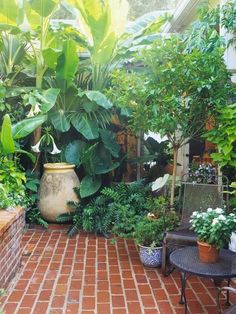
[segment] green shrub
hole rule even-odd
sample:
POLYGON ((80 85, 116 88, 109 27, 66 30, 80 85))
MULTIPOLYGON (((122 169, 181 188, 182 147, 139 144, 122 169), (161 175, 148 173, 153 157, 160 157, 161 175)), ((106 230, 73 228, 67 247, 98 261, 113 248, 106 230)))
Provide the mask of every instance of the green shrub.
POLYGON ((144 185, 140 180, 131 184, 119 183, 111 187, 107 187, 103 188, 100 195, 86 204, 80 201, 79 203, 68 203, 75 208, 75 213, 59 216, 57 220, 61 222, 71 220, 73 224, 69 231, 69 235, 72 235, 82 229, 85 231, 93 232, 96 234, 101 234, 107 237, 112 233, 116 234, 118 236, 127 237, 131 237, 134 231, 135 226, 141 218, 147 215, 150 205, 147 201, 148 197, 150 197, 149 192, 149 188, 144 185))
POLYGON ((40 182, 38 178, 38 176, 39 176, 37 172, 26 171, 26 185, 25 183, 26 189, 26 196, 23 205, 26 211, 26 221, 33 224, 38 224, 47 229, 48 225, 48 224, 43 218, 38 207, 38 191, 40 182))
MULTIPOLYGON (((160 237, 162 240, 163 231, 177 225, 177 215, 173 211, 169 213, 169 202, 163 197, 153 198, 150 193, 150 188, 141 181, 137 181, 129 184, 119 183, 111 187, 106 187, 102 189, 101 194, 86 204, 81 201, 77 203, 69 203, 69 205, 75 209, 75 213, 60 215, 57 220, 60 222, 65 222, 72 221, 72 227, 68 230, 69 237, 82 230, 97 234, 101 234, 108 238, 112 233, 119 237, 132 238, 136 229, 140 222, 146 221, 147 214, 150 212, 154 213, 156 217, 161 218, 150 227, 154 228, 157 224, 162 225, 161 229, 162 231, 160 237)), ((147 224, 147 229, 149 225, 147 224)))
POLYGON ((150 220, 146 217, 143 218, 141 222, 140 222, 136 225, 135 230, 133 236, 137 244, 149 247, 161 246, 163 237, 164 236, 164 232, 172 230, 178 225, 179 221, 179 219, 175 211, 170 211, 166 212, 162 212, 162 215, 159 211, 159 215, 158 219, 150 220))
POLYGON ((11 160, 6 157, 0 157, 0 208, 8 208, 23 204, 25 199, 25 186, 26 178, 24 173, 22 169, 18 165, 17 160, 11 160))

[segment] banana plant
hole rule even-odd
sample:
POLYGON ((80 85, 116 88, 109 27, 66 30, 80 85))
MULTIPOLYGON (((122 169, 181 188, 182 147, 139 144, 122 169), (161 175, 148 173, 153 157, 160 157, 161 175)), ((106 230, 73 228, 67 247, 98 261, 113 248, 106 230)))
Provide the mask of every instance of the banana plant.
POLYGON ((23 69, 23 62, 26 56, 26 43, 22 42, 21 38, 18 38, 18 36, 3 31, 0 36, 0 72, 6 86, 12 86, 15 80, 18 75, 23 69))
POLYGON ((17 0, 11 0, 7 1, 3 0, 0 3, 0 32, 1 30, 0 39, 0 70, 2 79, 6 85, 11 86, 17 76, 23 68, 22 62, 26 55, 26 44, 22 39, 21 35, 21 31, 18 24, 22 22, 22 10, 19 6, 17 0))
MULTIPOLYGON (((59 8, 60 2, 59 0, 24 0, 21 4, 16 0, 2 0, 0 4, 0 30, 9 32, 7 35, 16 33, 18 36, 22 36, 24 39, 24 44, 18 48, 18 53, 14 57, 16 58, 24 48, 27 42, 28 51, 27 51, 30 64, 35 64, 35 86, 40 94, 43 87, 43 81, 44 75, 54 59, 58 56, 58 52, 54 49, 57 38, 50 28, 50 20, 55 11, 59 8)), ((41 134, 40 126, 34 135, 34 143, 39 141, 41 134)), ((5 60, 4 57, 2 54, 2 59, 5 60)), ((9 50, 11 52, 10 47, 9 50)))
POLYGON ((131 56, 135 50, 137 50, 142 46, 153 41, 156 37, 156 32, 163 23, 163 19, 158 18, 159 15, 156 11, 145 15, 134 22, 129 24, 127 19, 129 7, 127 0, 106 0, 102 1, 98 0, 66 0, 67 3, 71 5, 77 20, 79 21, 79 30, 74 32, 74 38, 83 49, 89 52, 89 56, 91 63, 91 77, 92 89, 101 91, 107 86, 112 70, 125 60, 126 58, 131 56))

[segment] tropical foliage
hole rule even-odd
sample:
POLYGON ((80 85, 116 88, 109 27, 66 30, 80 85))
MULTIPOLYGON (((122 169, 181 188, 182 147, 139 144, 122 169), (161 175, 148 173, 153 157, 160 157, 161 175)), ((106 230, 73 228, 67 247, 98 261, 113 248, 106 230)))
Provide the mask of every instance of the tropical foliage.
POLYGON ((114 90, 118 96, 116 104, 122 108, 124 103, 131 112, 130 117, 130 126, 135 132, 140 132, 140 128, 144 132, 152 131, 160 133, 161 136, 167 136, 168 140, 172 147, 174 163, 171 199, 171 203, 173 206, 177 158, 179 148, 185 144, 192 138, 199 136, 204 133, 206 123, 209 118, 217 114, 218 108, 225 105, 225 101, 231 97, 231 91, 230 76, 225 66, 223 59, 223 52, 219 47, 209 52, 204 52, 195 48, 187 52, 189 45, 184 38, 174 36, 167 39, 161 39, 152 44, 151 48, 143 51, 139 57, 145 65, 144 74, 135 74, 137 78, 133 83, 130 79, 134 74, 127 73, 128 79, 130 83, 129 88, 125 87, 123 83, 116 79, 114 82, 120 88, 115 87, 114 90), (140 80, 142 87, 136 91, 135 87, 140 80))
POLYGON ((13 127, 13 135, 24 146, 29 147, 30 140, 34 151, 38 153, 37 163, 45 161, 39 159, 39 153, 43 146, 45 154, 41 157, 54 161, 56 157, 48 157, 48 152, 61 153, 59 159, 75 163, 80 170, 81 176, 81 197, 86 197, 96 192, 101 186, 103 176, 119 166, 118 158, 120 149, 110 128, 113 111, 113 104, 102 92, 108 84, 112 70, 121 65, 132 57, 133 53, 141 46, 149 44, 153 39, 153 34, 163 22, 157 18, 155 12, 148 14, 129 25, 127 24, 128 4, 126 0, 114 1, 93 1, 92 6, 89 1, 68 0, 63 2, 58 0, 36 1, 23 0, 23 6, 14 0, 9 1, 3 0, 0 6, 1 41, 0 50, 2 81, 0 91, 0 109, 3 113, 10 109, 12 118, 15 123, 13 127), (65 21, 55 21, 54 16, 63 7, 67 9, 74 18, 74 25, 69 24, 65 21), (21 139, 33 132, 33 139, 21 139), (59 137, 61 141, 57 149, 56 145, 59 137), (46 148, 53 145, 53 149, 46 148))
POLYGON ((58 217, 58 222, 63 222, 72 221, 72 225, 68 231, 68 235, 72 236, 81 230, 97 234, 101 234, 106 237, 114 236, 126 238, 136 238, 139 244, 147 244, 147 238, 152 239, 147 245, 151 245, 154 240, 159 245, 162 241, 164 230, 170 230, 177 226, 179 221, 177 214, 173 211, 169 211, 169 202, 163 197, 155 198, 151 196, 150 186, 141 181, 137 181, 129 184, 120 183, 110 187, 106 187, 102 189, 100 195, 94 198, 88 203, 79 202, 77 203, 70 203, 70 206, 76 210, 71 214, 64 214, 58 217), (149 212, 153 213, 158 220, 152 224, 146 219, 149 212), (144 237, 141 243, 141 237, 144 237))
MULTIPOLYGON (((76 210, 72 218, 74 231, 79 228, 107 235, 112 232, 124 236, 131 235, 137 222, 154 204, 139 187, 120 185, 115 188, 101 188, 110 184, 114 172, 125 158, 116 138, 114 121, 119 121, 139 136, 148 131, 157 132, 167 137, 172 149, 174 162, 171 201, 173 206, 178 150, 191 139, 204 133, 205 124, 212 120, 212 130, 205 136, 219 147, 212 158, 220 164, 235 166, 235 106, 230 99, 233 95, 230 76, 225 67, 223 57, 225 47, 235 43, 235 3, 230 1, 223 8, 220 15, 219 9, 208 10, 202 9, 200 19, 182 36, 176 35, 163 39, 158 32, 166 17, 160 17, 157 11, 150 12, 128 23, 129 9, 128 0, 1 0, 0 7, 0 114, 1 126, 0 143, 2 207, 9 206, 13 198, 10 186, 21 196, 25 198, 25 205, 35 210, 28 211, 28 217, 31 222, 36 220, 46 227, 37 210, 38 177, 27 171, 27 179, 20 164, 27 168, 40 171, 44 162, 65 161, 76 165, 81 184, 77 192, 82 200, 81 204, 71 204, 76 210), (225 44, 219 35, 218 28, 220 17, 226 30, 231 33, 231 40, 225 44), (59 20, 63 10, 72 20, 59 20), (8 178, 5 169, 13 174, 8 178), (90 196, 99 195, 91 201, 90 196)), ((141 163, 150 160, 165 164, 170 159, 167 144, 158 146, 150 140, 146 142, 147 155, 134 161, 141 163)), ((144 13, 150 4, 163 3, 154 0, 147 4, 136 0, 136 10, 142 6, 144 13)))
POLYGON ((223 42, 217 30, 219 23, 219 9, 208 10, 204 8, 201 12, 201 19, 193 25, 191 30, 181 36, 175 35, 167 39, 159 38, 148 50, 144 50, 136 57, 137 63, 141 60, 145 67, 136 67, 133 73, 123 71, 119 74, 113 76, 113 85, 111 89, 113 93, 113 101, 122 111, 128 115, 131 129, 137 133, 151 131, 155 132, 167 137, 173 151, 173 176, 171 194, 171 204, 173 205, 178 150, 191 139, 205 134, 205 125, 215 118, 216 129, 212 123, 213 128, 210 139, 222 143, 228 159, 234 159, 234 149, 235 138, 233 134, 225 143, 224 140, 233 129, 229 128, 227 132, 221 133, 222 129, 233 121, 229 120, 224 126, 223 122, 222 111, 230 111, 233 106, 228 107, 234 94, 233 87, 230 80, 230 74, 226 69, 223 58, 224 52, 223 42), (219 129, 219 140, 214 136, 218 131, 219 129))

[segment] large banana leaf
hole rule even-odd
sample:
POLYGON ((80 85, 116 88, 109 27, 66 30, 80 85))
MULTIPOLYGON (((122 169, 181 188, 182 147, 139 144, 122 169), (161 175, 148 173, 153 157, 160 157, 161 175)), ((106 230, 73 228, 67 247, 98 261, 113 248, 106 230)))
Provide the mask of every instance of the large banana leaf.
POLYGON ((127 19, 128 11, 128 2, 125 0, 106 0, 102 1, 98 0, 67 0, 67 2, 75 6, 79 11, 78 19, 80 24, 80 28, 84 35, 87 37, 91 47, 90 51, 91 55, 91 59, 94 64, 105 64, 111 61, 118 40, 124 31, 127 19))
POLYGON ((62 79, 67 82, 67 86, 70 86, 73 82, 78 65, 78 61, 77 46, 75 42, 71 40, 66 40, 63 45, 63 50, 61 55, 58 59, 58 63, 56 69, 56 74, 58 79, 62 79))
POLYGON ((61 1, 59 0, 31 0, 29 1, 32 9, 39 15, 43 17, 47 17, 48 16, 52 13, 54 9, 58 4, 61 1))
POLYGON ((20 139, 25 137, 32 133, 32 132, 43 124, 47 119, 47 115, 40 115, 35 117, 23 120, 19 122, 12 126, 12 134, 14 139, 20 139))
POLYGON ((24 11, 26 14, 31 29, 35 29, 40 25, 45 24, 43 25, 47 27, 48 20, 47 19, 55 10, 58 6, 60 2, 60 0, 23 0, 24 6, 24 11))
POLYGON ((12 129, 10 116, 7 113, 4 117, 1 130, 1 143, 2 153, 5 154, 10 154, 15 152, 15 148, 14 141, 12 135, 12 129))
POLYGON ((16 35, 13 35, 7 32, 3 32, 1 37, 2 41, 0 42, 2 43, 0 47, 0 72, 3 74, 8 75, 14 72, 14 68, 16 65, 20 66, 26 54, 26 44, 21 42, 23 41, 16 35))
POLYGON ((20 8, 17 3, 17 0, 1 0, 0 3, 0 28, 5 25, 5 30, 7 25, 10 26, 17 26, 17 20, 20 9, 20 8))
POLYGON ((46 65, 50 68, 54 70, 56 69, 57 65, 58 59, 62 52, 60 52, 62 51, 51 47, 48 48, 43 50, 43 57, 46 65))
POLYGON ((160 27, 163 22, 161 17, 160 19, 160 12, 158 11, 154 11, 143 15, 133 22, 130 22, 127 26, 125 32, 127 34, 129 34, 135 37, 142 35, 154 24, 158 22, 162 23, 160 25, 160 27))
POLYGON ((47 113, 55 104, 57 99, 58 93, 59 95, 60 90, 55 88, 50 88, 46 90, 45 90, 37 95, 40 102, 41 103, 40 108, 42 112, 43 113, 47 113))

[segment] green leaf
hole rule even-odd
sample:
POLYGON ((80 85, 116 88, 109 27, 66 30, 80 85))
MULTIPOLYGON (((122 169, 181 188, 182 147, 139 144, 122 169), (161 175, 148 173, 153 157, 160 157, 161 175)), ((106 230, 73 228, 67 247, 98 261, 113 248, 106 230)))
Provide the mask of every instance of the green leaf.
MULTIPOLYGON (((146 30, 153 24, 157 23, 160 19, 160 12, 158 11, 155 11, 145 14, 133 22, 129 23, 126 29, 126 33, 131 34, 135 37, 139 36, 145 33, 146 30)), ((163 23, 162 21, 159 23, 163 23)))
POLYGON ((48 67, 54 70, 56 69, 58 59, 61 54, 61 51, 54 49, 49 47, 49 48, 43 50, 43 57, 45 62, 48 67))
POLYGON ((103 143, 99 143, 96 147, 96 150, 94 156, 93 165, 94 169, 94 173, 99 174, 103 174, 107 173, 116 168, 119 166, 119 163, 113 163, 111 156, 110 151, 104 147, 103 143))
POLYGON ((12 126, 12 132, 13 138, 17 140, 25 137, 32 133, 32 132, 44 123, 47 119, 47 115, 40 115, 35 117, 23 120, 19 122, 12 126))
POLYGON ((119 145, 116 141, 115 137, 113 132, 112 132, 108 130, 102 129, 98 132, 100 132, 102 141, 103 141, 105 148, 109 150, 113 157, 119 157, 120 146, 119 145))
POLYGON ((63 52, 59 58, 58 59, 58 64, 56 68, 56 75, 58 79, 62 79, 66 81, 67 83, 67 87, 71 85, 74 79, 77 69, 78 65, 78 61, 77 46, 75 42, 71 40, 68 40, 64 42, 63 47, 63 52))
POLYGON ((87 173, 92 176, 95 174, 94 168, 94 164, 96 159, 96 151, 98 143, 95 143, 87 149, 85 151, 82 155, 81 158, 81 162, 86 172, 87 173))
POLYGON ((30 4, 32 9, 38 14, 43 17, 46 17, 50 15, 59 2, 59 0, 30 0, 30 4))
POLYGON ((15 152, 15 148, 14 141, 12 135, 12 128, 10 116, 7 114, 6 114, 3 119, 3 121, 1 131, 1 136, 2 152, 5 154, 10 154, 15 152))
POLYGON ((60 109, 60 110, 53 112, 50 116, 50 118, 55 129, 62 132, 67 132, 70 128, 70 116, 66 115, 64 111, 60 109))
POLYGON ((18 5, 16 0, 1 0, 0 3, 0 30, 1 28, 1 24, 17 26, 17 20, 19 9, 18 5))
POLYGON ((84 110, 88 113, 89 113, 96 110, 98 107, 96 103, 91 101, 86 98, 86 100, 82 102, 82 106, 84 110))
POLYGON ((9 97, 16 97, 23 94, 28 93, 29 93, 33 90, 37 88, 33 87, 8 87, 6 91, 6 95, 7 99, 9 97))
POLYGON ((50 88, 37 95, 40 100, 41 103, 40 108, 43 113, 47 113, 55 104, 57 99, 58 93, 59 95, 60 90, 55 88, 50 88))
POLYGON ((98 129, 98 125, 96 121, 92 119, 90 119, 88 115, 84 114, 77 114, 72 118, 71 122, 78 132, 80 132, 86 139, 90 140, 95 139, 99 137, 98 129))
POLYGON ((113 107, 113 105, 107 98, 104 94, 98 91, 88 91, 84 93, 86 94, 86 95, 89 100, 93 101, 98 105, 106 109, 109 109, 113 107))
POLYGON ((84 198, 89 196, 97 192, 101 186, 101 177, 99 176, 92 177, 87 175, 82 180, 80 186, 80 194, 81 198, 84 198))
POLYGON ((16 148, 15 151, 16 153, 23 154, 27 155, 31 160, 33 163, 36 161, 36 157, 31 153, 25 150, 16 148))
POLYGON ((67 162, 73 164, 80 165, 81 161, 81 157, 87 148, 87 144, 84 142, 79 140, 75 140, 67 145, 65 152, 65 157, 67 162))
POLYGON ((4 86, 0 86, 0 98, 4 98, 6 95, 6 88, 4 86))

